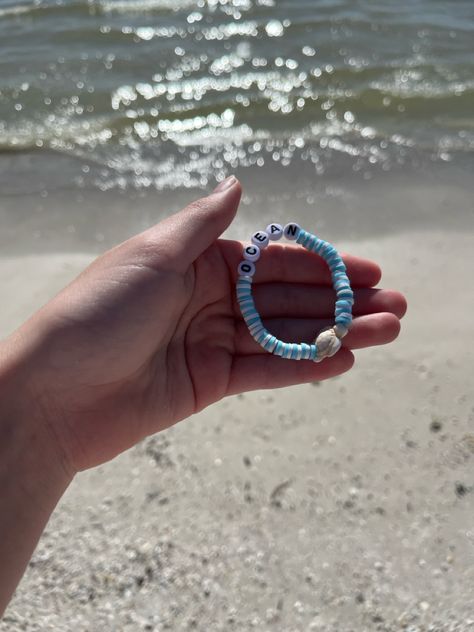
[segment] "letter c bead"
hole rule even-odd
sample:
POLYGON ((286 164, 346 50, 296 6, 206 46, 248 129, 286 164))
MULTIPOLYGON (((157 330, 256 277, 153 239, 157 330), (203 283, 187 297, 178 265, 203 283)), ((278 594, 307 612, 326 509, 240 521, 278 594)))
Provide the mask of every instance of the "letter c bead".
POLYGON ((260 257, 261 252, 259 247, 254 245, 249 245, 244 248, 243 255, 244 259, 245 259, 252 262, 256 262, 260 257))

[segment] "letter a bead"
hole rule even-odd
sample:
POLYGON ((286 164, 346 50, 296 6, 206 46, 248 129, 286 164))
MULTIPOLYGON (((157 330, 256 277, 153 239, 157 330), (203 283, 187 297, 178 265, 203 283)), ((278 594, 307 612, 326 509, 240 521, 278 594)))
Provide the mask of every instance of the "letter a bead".
POLYGON ((264 231, 258 231, 251 236, 252 244, 244 246, 243 253, 244 260, 239 263, 236 287, 236 295, 242 316, 254 340, 268 352, 285 359, 296 360, 307 360, 318 362, 327 357, 331 357, 341 348, 341 340, 347 333, 352 323, 353 294, 343 260, 335 248, 328 242, 304 230, 294 222, 290 222, 283 229, 280 224, 270 223, 264 231), (335 323, 333 327, 323 329, 312 344, 304 342, 283 342, 265 329, 252 297, 252 282, 256 270, 255 263, 259 259, 261 252, 270 242, 280 239, 282 235, 324 259, 329 269, 337 299, 335 305, 335 323))
POLYGON ((266 232, 268 235, 270 240, 272 241, 276 241, 282 238, 283 234, 283 228, 280 224, 272 223, 266 227, 266 232))

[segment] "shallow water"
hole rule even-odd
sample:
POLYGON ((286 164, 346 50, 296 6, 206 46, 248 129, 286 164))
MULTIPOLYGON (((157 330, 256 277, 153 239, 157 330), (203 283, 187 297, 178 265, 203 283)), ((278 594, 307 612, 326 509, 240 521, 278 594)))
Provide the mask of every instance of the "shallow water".
POLYGON ((62 152, 85 160, 76 181, 104 188, 166 188, 203 186, 237 169, 301 164, 317 175, 329 175, 341 167, 367 178, 378 171, 422 170, 434 163, 471 162, 474 145, 474 2, 425 0, 410 2, 351 0, 47 0, 16 2, 0 0, 0 152, 62 152))

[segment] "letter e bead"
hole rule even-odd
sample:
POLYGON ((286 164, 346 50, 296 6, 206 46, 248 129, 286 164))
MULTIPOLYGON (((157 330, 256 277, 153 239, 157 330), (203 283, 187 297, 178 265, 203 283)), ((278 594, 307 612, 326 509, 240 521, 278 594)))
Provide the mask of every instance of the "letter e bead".
POLYGON ((267 246, 269 242, 269 238, 268 234, 264 231, 256 231, 252 236, 251 240, 253 244, 258 246, 262 249, 266 247, 267 246))

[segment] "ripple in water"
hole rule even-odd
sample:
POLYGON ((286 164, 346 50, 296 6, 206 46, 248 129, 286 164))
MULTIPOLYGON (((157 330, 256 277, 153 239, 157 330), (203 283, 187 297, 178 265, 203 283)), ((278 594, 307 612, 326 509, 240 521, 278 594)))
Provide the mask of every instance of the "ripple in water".
POLYGON ((84 158, 100 168, 94 171, 95 183, 102 188, 202 186, 237 169, 305 163, 319 176, 343 165, 368 177, 375 172, 471 156, 474 145, 472 39, 474 27, 474 9, 459 1, 450 2, 449 11, 441 4, 423 1, 408 13, 402 8, 394 13, 388 5, 374 6, 366 1, 310 3, 300 0, 276 2, 272 0, 89 0, 57 1, 5 5, 0 8, 0 37, 5 51, 0 62, 0 151, 55 150, 84 158))

